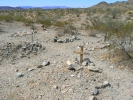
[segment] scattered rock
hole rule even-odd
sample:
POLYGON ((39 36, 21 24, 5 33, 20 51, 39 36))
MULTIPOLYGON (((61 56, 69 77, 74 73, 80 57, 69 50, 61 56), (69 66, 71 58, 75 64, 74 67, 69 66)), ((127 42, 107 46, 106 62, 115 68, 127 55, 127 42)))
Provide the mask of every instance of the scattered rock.
POLYGON ((109 66, 110 69, 114 69, 114 66, 109 66))
POLYGON ((88 63, 84 61, 83 61, 82 65, 85 66, 87 66, 88 63))
POLYGON ((37 68, 42 68, 43 66, 44 65, 41 65, 37 66, 37 68))
POLYGON ((90 51, 94 51, 96 49, 92 48, 88 48, 87 50, 90 51))
POLYGON ((83 61, 87 62, 87 63, 91 62, 89 58, 84 58, 83 61))
POLYGON ((60 39, 58 39, 57 41, 58 43, 62 43, 64 42, 60 39))
POLYGON ((11 62, 12 65, 16 64, 14 63, 16 62, 11 62))
POLYGON ((100 83, 96 86, 94 87, 98 89, 104 88, 103 84, 101 83, 100 83))
POLYGON ((76 39, 76 35, 75 37, 73 34, 72 39, 76 39))
POLYGON ((81 78, 81 76, 83 75, 79 74, 78 73, 77 78, 81 78))
POLYGON ((100 69, 94 66, 87 66, 87 68, 91 71, 98 72, 102 72, 99 70, 100 69))
POLYGON ((78 58, 75 58, 74 63, 79 64, 79 62, 78 58))
POLYGON ((89 100, 97 100, 97 98, 93 96, 89 96, 89 100))
POLYGON ((93 95, 97 95, 98 94, 98 90, 99 89, 95 88, 94 89, 92 92, 93 95))
POLYGON ((76 70, 72 64, 68 66, 70 67, 67 69, 71 70, 76 71, 76 70))
POLYGON ((17 73, 16 77, 19 78, 19 77, 23 77, 24 75, 24 74, 20 72, 18 73, 17 73))
POLYGON ((104 87, 110 86, 110 85, 108 81, 104 81, 103 84, 104 87))
POLYGON ((70 37, 69 41, 72 42, 75 40, 71 38, 70 37))
POLYGON ((69 60, 66 62, 69 67, 71 64, 72 64, 69 60))
POLYGON ((19 87, 19 85, 16 85, 16 87, 19 87))
POLYGON ((84 58, 83 61, 82 65, 85 66, 86 66, 91 62, 89 58, 84 58))
POLYGON ((75 69, 73 64, 68 60, 66 63, 67 63, 69 71, 70 70, 75 70, 73 71, 77 70, 75 69))
POLYGON ((18 72, 18 69, 15 69, 15 72, 18 72))
POLYGON ((58 38, 56 36, 53 41, 53 42, 57 42, 58 38))
POLYGON ((53 87, 54 89, 58 89, 59 87, 55 85, 53 87))
POLYGON ((71 75, 71 77, 74 77, 76 75, 71 75))
POLYGON ((93 63, 88 64, 91 66, 95 66, 95 64, 93 63))
POLYGON ((33 68, 29 68, 26 70, 31 71, 36 70, 33 68))
POLYGON ((48 61, 46 61, 42 63, 42 66, 46 66, 50 64, 50 62, 48 61))

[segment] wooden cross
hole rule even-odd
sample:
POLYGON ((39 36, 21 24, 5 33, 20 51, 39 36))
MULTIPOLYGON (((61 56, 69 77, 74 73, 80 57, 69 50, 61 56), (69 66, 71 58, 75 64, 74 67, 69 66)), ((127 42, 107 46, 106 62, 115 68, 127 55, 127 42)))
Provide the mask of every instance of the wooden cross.
POLYGON ((83 46, 78 46, 80 47, 80 51, 76 52, 76 54, 80 54, 80 63, 84 62, 83 61, 83 46))

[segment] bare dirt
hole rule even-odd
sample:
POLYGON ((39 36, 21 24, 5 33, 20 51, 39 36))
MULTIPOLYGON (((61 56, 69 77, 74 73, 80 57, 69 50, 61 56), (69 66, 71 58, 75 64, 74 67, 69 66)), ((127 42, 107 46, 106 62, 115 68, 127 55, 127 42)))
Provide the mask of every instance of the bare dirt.
MULTIPOLYGON (((81 40, 74 40, 73 42, 63 43, 54 43, 53 40, 56 35, 56 32, 54 28, 48 28, 47 31, 42 30, 40 25, 36 24, 37 32, 33 36, 34 43, 39 42, 42 46, 42 48, 38 50, 36 54, 32 53, 24 57, 20 57, 21 53, 20 54, 21 50, 11 55, 2 57, 3 56, 1 53, 0 72, 0 100, 92 100, 89 96, 95 96, 99 100, 133 100, 133 76, 132 72, 126 69, 119 69, 114 65, 109 63, 107 60, 101 59, 102 54, 107 52, 106 48, 100 49, 108 44, 104 42, 104 38, 102 34, 99 34, 95 37, 90 37, 86 34, 84 30, 78 30, 79 34, 76 36, 81 40), (94 63, 96 68, 99 68, 100 72, 90 71, 87 66, 80 64, 75 64, 75 58, 79 59, 79 55, 74 52, 78 50, 78 46, 82 46, 83 44, 85 53, 84 58, 88 58, 94 63), (69 71, 69 67, 66 63, 68 59, 73 64, 76 71, 70 70, 69 71), (49 61, 51 63, 48 65, 40 68, 36 68, 40 65, 45 61, 49 61), (22 73, 22 76, 18 77, 17 76, 18 73, 22 73), (107 86, 102 86, 107 82, 108 82, 107 86)), ((2 27, 5 32, 0 33, 0 49, 2 49, 4 44, 10 43, 16 46, 20 44, 29 43, 32 41, 32 34, 31 36, 32 31, 30 27, 23 26, 22 23, 15 23, 17 22, 11 23, 5 23, 1 22, 0 26, 2 27), (10 36, 14 33, 20 34, 17 36, 10 36)), ((63 35, 62 39, 66 38, 63 35)))

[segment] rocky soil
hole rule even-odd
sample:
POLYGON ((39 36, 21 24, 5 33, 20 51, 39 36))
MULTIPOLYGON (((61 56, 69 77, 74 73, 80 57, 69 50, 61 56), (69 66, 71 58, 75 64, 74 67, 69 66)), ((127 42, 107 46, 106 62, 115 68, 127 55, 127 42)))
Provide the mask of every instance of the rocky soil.
POLYGON ((105 43, 102 34, 99 34, 95 37, 90 37, 82 30, 78 30, 78 34, 74 36, 69 36, 67 35, 62 37, 56 41, 54 39, 56 35, 56 32, 54 28, 50 28, 45 31, 42 30, 41 26, 36 24, 37 29, 37 33, 32 36, 32 31, 30 27, 24 26, 20 23, 13 22, 15 23, 1 23, 0 25, 5 32, 0 33, 0 100, 133 100, 133 72, 126 69, 119 70, 115 65, 109 63, 107 60, 101 59, 102 54, 106 53, 108 49, 104 48, 109 43, 105 43), (74 52, 80 50, 80 46, 84 46, 84 58, 83 63, 79 63, 79 55, 74 52))

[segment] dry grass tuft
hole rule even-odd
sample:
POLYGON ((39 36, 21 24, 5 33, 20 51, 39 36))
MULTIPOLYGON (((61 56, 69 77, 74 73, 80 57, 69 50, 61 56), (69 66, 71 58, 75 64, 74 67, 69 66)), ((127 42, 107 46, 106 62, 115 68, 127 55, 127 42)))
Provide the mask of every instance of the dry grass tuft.
POLYGON ((109 51, 109 52, 103 54, 100 58, 104 60, 109 60, 109 62, 115 64, 117 66, 123 66, 123 68, 128 68, 132 70, 133 70, 133 65, 132 67, 133 63, 133 58, 131 58, 123 51, 119 49, 113 51, 109 51))

